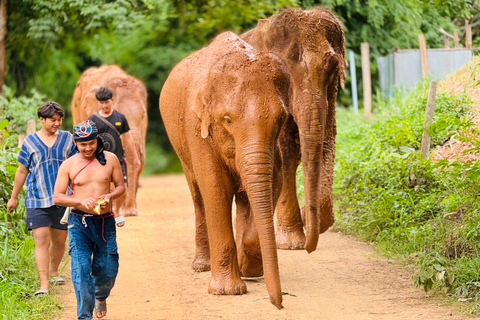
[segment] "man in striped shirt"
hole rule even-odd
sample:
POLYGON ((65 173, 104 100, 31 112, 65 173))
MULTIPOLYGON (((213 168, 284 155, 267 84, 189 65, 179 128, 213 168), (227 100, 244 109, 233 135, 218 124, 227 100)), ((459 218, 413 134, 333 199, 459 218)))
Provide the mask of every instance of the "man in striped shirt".
POLYGON ((11 196, 7 204, 7 211, 13 210, 17 204, 17 198, 22 188, 26 184, 26 202, 27 228, 32 231, 35 244, 35 258, 40 280, 40 289, 34 295, 49 294, 49 275, 52 277, 50 281, 60 285, 65 283, 59 274, 58 269, 65 251, 65 243, 67 235, 67 225, 59 224, 66 207, 54 205, 53 198, 54 186, 60 164, 76 152, 72 134, 67 131, 59 130, 65 113, 57 102, 46 102, 36 111, 42 126, 40 130, 26 137, 17 158, 18 164, 11 196))

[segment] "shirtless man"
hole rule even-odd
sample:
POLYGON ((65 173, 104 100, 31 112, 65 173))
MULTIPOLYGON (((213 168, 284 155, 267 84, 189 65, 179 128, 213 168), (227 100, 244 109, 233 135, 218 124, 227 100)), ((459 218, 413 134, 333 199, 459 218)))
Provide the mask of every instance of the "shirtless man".
POLYGON ((103 150, 103 143, 98 133, 95 123, 87 120, 76 126, 73 135, 75 143, 79 153, 68 159, 60 166, 55 185, 53 198, 55 203, 59 205, 72 207, 68 220, 69 253, 71 257, 72 278, 77 300, 77 316, 79 320, 92 320, 94 307, 98 318, 102 318, 107 314, 106 301, 114 284, 118 271, 118 256, 116 238, 116 224, 111 207, 111 201, 125 193, 125 188, 123 176, 119 161, 115 154, 103 150), (94 210, 98 203, 100 198, 106 201, 100 205, 100 215, 94 210), (73 195, 66 194, 70 182, 72 186, 73 195), (112 180, 115 188, 111 191, 110 184, 112 180))

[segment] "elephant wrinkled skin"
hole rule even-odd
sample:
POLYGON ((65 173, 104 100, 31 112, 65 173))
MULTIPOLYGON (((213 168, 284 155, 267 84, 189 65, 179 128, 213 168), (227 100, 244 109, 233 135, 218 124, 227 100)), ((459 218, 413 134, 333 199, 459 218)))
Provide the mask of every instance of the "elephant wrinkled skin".
POLYGON ((289 77, 284 64, 278 57, 268 53, 260 53, 231 32, 225 32, 215 38, 210 45, 187 57, 174 68, 163 86, 160 97, 160 111, 170 140, 181 161, 194 202, 197 230, 196 238, 197 250, 193 265, 195 270, 204 271, 211 267, 212 276, 208 291, 214 294, 246 294, 246 285, 240 276, 257 276, 263 273, 271 302, 278 308, 282 308, 282 300, 273 219, 274 207, 281 188, 273 188, 281 183, 281 160, 278 145, 278 135, 287 116, 289 77), (236 204, 236 241, 234 237, 232 222, 232 206, 234 197, 236 204))
POLYGON ((257 27, 243 34, 241 38, 261 52, 270 52, 278 56, 287 66, 293 87, 289 94, 289 117, 280 135, 280 140, 283 164, 283 188, 276 209, 277 229, 277 247, 283 249, 305 249, 309 252, 316 250, 319 235, 327 230, 334 222, 332 191, 336 128, 335 115, 336 97, 339 83, 343 87, 346 66, 344 33, 339 19, 327 9, 316 8, 311 10, 293 9, 286 9, 266 19, 259 20, 257 27), (301 160, 303 167, 305 203, 302 217, 296 195, 295 174, 301 160))
POLYGON ((127 169, 128 183, 127 189, 124 195, 113 202, 113 209, 116 214, 127 216, 137 215, 136 196, 139 183, 140 174, 143 169, 145 162, 145 140, 148 120, 147 115, 147 93, 144 84, 139 80, 128 74, 116 65, 107 65, 109 66, 92 67, 83 72, 75 88, 71 103, 74 125, 88 119, 88 117, 99 110, 99 107, 95 95, 96 91, 101 87, 109 87, 113 92, 114 109, 124 114, 129 124, 131 133, 134 141, 136 151, 141 163, 139 168, 134 167, 133 155, 125 151, 125 160, 127 169))

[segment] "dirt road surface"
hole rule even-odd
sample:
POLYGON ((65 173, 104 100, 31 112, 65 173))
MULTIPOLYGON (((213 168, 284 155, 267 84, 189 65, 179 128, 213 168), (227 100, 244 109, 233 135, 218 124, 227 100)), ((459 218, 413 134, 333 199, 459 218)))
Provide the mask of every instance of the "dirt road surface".
MULTIPOLYGON (((332 231, 321 235, 317 251, 309 254, 305 251, 278 251, 282 291, 289 293, 284 296, 283 309, 279 310, 269 302, 263 278, 256 281, 247 281, 248 293, 240 296, 216 296, 207 293, 210 272, 199 273, 193 272, 190 266, 194 255, 194 223, 193 206, 184 175, 166 175, 142 178, 138 196, 139 217, 127 217, 126 227, 117 229, 120 258, 120 269, 116 284, 107 302, 108 307, 106 319, 112 320, 211 319, 241 320, 250 319, 274 320, 287 319, 291 320, 314 319, 336 320, 419 319, 459 320, 467 318, 427 298, 422 290, 413 288, 412 281, 404 271, 393 263, 375 255, 370 245, 332 231)), ((67 266, 64 273, 68 281, 60 293, 64 298, 64 309, 59 320, 76 319, 76 301, 67 266)))

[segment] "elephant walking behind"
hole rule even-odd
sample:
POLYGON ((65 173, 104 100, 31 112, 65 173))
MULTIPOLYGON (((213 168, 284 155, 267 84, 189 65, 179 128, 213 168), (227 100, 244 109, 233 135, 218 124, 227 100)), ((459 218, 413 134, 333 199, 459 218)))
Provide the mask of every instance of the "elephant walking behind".
POLYGON ((287 115, 290 80, 284 63, 277 57, 269 53, 260 53, 231 32, 225 32, 216 37, 211 44, 186 58, 174 68, 163 86, 160 97, 160 111, 170 140, 181 161, 194 203, 197 228, 196 240, 197 250, 193 265, 196 271, 212 270, 208 292, 214 294, 246 294, 246 285, 240 276, 255 276, 264 275, 271 302, 278 308, 282 308, 282 299, 273 218, 274 208, 281 189, 281 159, 278 143, 279 134, 287 115), (233 198, 237 204, 236 233, 234 237, 232 217, 233 198))
POLYGON ((278 56, 286 65, 292 82, 291 89, 288 94, 290 99, 288 119, 280 135, 280 140, 283 163, 283 188, 276 208, 277 232, 277 247, 283 249, 306 249, 309 253, 317 249, 319 234, 326 231, 334 222, 332 190, 336 131, 335 108, 338 86, 343 87, 346 66, 345 53, 345 38, 340 20, 331 11, 321 8, 306 10, 297 8, 283 10, 267 19, 260 19, 257 26, 240 37, 260 52, 269 52, 278 56), (296 170, 301 160, 303 167, 303 173, 305 204, 302 217, 297 199, 296 190, 296 170))

